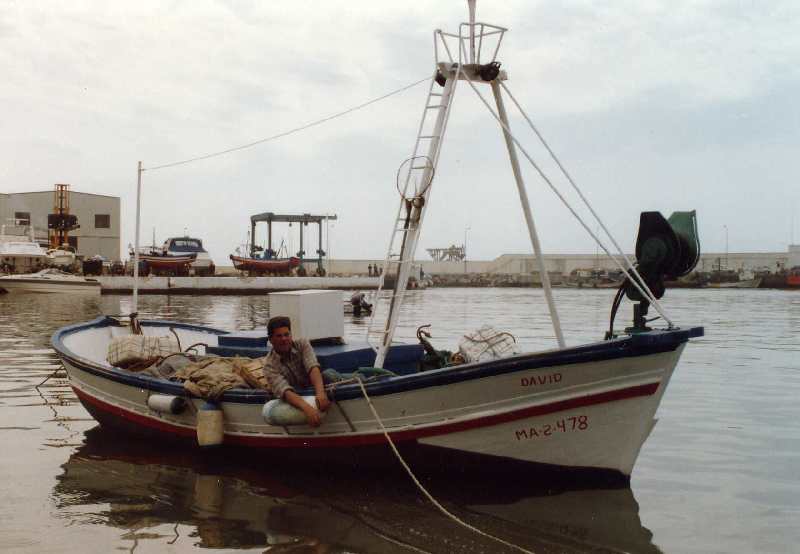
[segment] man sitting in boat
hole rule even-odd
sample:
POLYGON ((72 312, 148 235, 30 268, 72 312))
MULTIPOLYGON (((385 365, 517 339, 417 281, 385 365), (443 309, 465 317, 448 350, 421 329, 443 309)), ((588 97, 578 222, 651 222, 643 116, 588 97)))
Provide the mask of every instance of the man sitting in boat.
POLYGON ((302 411, 306 417, 308 424, 315 427, 321 425, 321 411, 326 411, 331 405, 325 391, 320 366, 312 347, 307 339, 292 340, 291 323, 289 317, 279 316, 270 319, 267 326, 268 334, 272 349, 266 358, 263 370, 266 378, 274 395, 302 411), (305 388, 314 387, 317 409, 308 404, 296 393, 295 388, 305 388))

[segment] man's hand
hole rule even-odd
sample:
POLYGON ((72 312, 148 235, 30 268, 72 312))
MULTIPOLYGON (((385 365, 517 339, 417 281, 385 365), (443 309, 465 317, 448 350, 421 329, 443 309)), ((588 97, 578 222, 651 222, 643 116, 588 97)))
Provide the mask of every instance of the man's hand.
POLYGON ((324 391, 320 394, 316 394, 315 397, 317 406, 319 410, 325 412, 330 408, 331 403, 327 396, 327 395, 324 391))
POLYGON ((289 389, 284 392, 283 399, 290 404, 303 412, 309 425, 313 427, 318 427, 321 423, 321 414, 317 409, 310 405, 304 400, 292 389, 289 389))
POLYGON ((320 412, 316 409, 307 404, 303 410, 306 416, 307 422, 310 426, 315 427, 319 427, 321 424, 321 416, 320 412))

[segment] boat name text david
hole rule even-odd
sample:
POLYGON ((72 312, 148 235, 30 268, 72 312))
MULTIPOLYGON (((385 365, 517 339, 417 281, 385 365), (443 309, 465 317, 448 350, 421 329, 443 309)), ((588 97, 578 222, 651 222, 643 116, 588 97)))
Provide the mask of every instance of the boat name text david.
POLYGON ((521 377, 521 387, 537 386, 559 383, 562 379, 562 374, 559 372, 550 374, 538 376, 526 377, 521 377))

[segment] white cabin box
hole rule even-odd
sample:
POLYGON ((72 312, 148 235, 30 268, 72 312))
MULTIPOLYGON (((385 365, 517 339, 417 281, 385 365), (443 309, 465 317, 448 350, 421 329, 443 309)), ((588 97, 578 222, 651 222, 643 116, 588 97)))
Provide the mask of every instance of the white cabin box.
POLYGON ((305 338, 310 340, 327 338, 344 337, 344 315, 342 295, 340 291, 314 290, 300 290, 302 291, 278 292, 268 294, 270 305, 270 318, 281 315, 289 317, 291 321, 293 338, 305 338))

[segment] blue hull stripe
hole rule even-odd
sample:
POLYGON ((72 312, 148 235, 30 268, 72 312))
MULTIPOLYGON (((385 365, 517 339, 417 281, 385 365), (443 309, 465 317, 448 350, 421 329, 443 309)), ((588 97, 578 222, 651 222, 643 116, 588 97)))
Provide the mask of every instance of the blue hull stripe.
MULTIPOLYGON (((370 396, 388 395, 413 390, 444 385, 527 370, 542 368, 644 356, 673 351, 690 338, 703 336, 703 327, 655 331, 557 351, 525 354, 478 363, 383 379, 367 384, 370 396)), ((118 325, 114 319, 102 317, 95 320, 62 328, 55 332, 51 339, 51 344, 63 360, 91 374, 123 384, 156 392, 181 396, 188 395, 182 385, 116 368, 111 369, 79 357, 66 348, 63 342, 64 336, 87 329, 118 325)), ((258 390, 232 389, 223 394, 222 401, 250 404, 263 404, 268 398, 267 392, 258 390)), ((143 325, 169 327, 222 335, 225 331, 193 325, 164 321, 144 321, 143 325)), ((337 386, 334 395, 337 400, 345 400, 362 397, 358 384, 337 386)), ((300 395, 312 391, 299 390, 300 395)))

